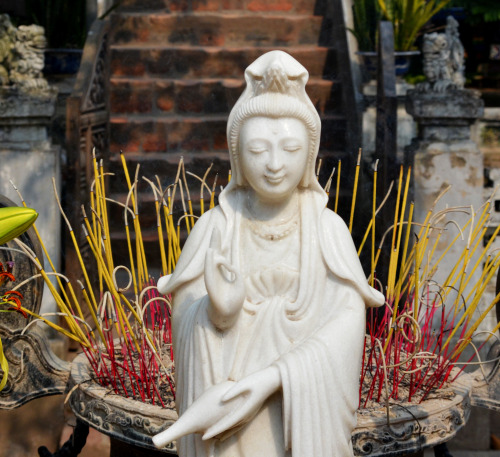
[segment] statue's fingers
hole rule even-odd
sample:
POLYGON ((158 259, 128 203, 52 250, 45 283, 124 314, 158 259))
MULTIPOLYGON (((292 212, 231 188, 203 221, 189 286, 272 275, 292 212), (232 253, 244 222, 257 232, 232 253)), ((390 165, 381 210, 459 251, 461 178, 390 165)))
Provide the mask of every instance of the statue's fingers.
POLYGON ((217 254, 216 253, 214 262, 216 267, 222 274, 223 278, 229 282, 234 282, 238 275, 233 265, 230 264, 225 257, 217 254))
POLYGON ((206 432, 202 435, 202 440, 207 440, 215 437, 223 433, 233 427, 237 425, 242 420, 233 414, 229 414, 229 415, 222 419, 212 426, 208 428, 206 432))
POLYGON ((224 403, 228 402, 248 391, 248 390, 247 386, 245 386, 239 383, 238 383, 233 387, 231 388, 222 396, 221 401, 224 403))

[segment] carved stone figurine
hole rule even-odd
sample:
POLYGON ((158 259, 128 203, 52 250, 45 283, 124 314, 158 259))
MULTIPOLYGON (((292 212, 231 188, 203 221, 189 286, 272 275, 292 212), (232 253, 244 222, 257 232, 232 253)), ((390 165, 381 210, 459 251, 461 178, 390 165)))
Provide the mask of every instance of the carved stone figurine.
POLYGON ((437 33, 425 34, 423 40, 423 71, 428 81, 418 84, 417 89, 421 91, 430 91, 443 92, 449 89, 462 89, 465 83, 464 70, 464 48, 459 38, 458 23, 452 16, 447 18, 447 24, 445 33, 437 33))
POLYGON ((0 85, 9 85, 9 74, 12 58, 12 51, 14 46, 16 29, 11 22, 8 14, 0 14, 0 85))
POLYGON ((44 50, 46 46, 46 40, 43 27, 36 25, 18 26, 16 33, 16 41, 14 47, 14 56, 10 74, 10 78, 13 84, 21 87, 28 88, 47 89, 48 83, 43 77, 42 71, 44 67, 44 50))
POLYGON ((177 383, 176 402, 180 418, 174 425, 152 439, 159 448, 176 439, 180 457, 265 457, 283 456, 306 457, 352 457, 351 433, 355 425, 365 323, 365 306, 378 306, 384 303, 384 297, 368 285, 349 232, 341 218, 326 208, 327 198, 314 173, 322 123, 305 90, 309 72, 285 52, 273 51, 259 57, 245 72, 247 87, 230 114, 227 130, 233 179, 220 195, 218 206, 201 217, 190 234, 173 275, 160 279, 158 286, 161 293, 171 293, 173 298, 173 330, 177 383))
POLYGON ((11 85, 26 89, 48 89, 48 83, 44 78, 42 73, 44 66, 44 50, 46 46, 46 40, 43 27, 36 25, 22 25, 17 28, 13 26, 7 14, 0 14, 0 85, 6 86, 11 85))

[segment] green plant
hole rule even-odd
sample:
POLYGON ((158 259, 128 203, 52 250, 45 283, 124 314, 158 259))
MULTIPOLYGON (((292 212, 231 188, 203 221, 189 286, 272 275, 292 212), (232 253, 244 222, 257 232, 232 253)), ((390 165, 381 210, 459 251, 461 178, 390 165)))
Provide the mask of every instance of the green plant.
POLYGON ((384 19, 393 23, 394 29, 394 45, 396 51, 406 51, 411 50, 419 33, 427 22, 438 12, 448 4, 452 0, 378 0, 378 4, 384 19))
POLYGON ((358 44, 359 51, 373 51, 376 47, 378 27, 378 24, 381 18, 381 13, 376 1, 372 0, 358 0, 353 3, 353 28, 348 30, 356 37, 358 44))
MULTIPOLYGON (((353 29, 349 29, 357 38, 360 51, 376 51, 377 31, 379 20, 386 20, 392 22, 394 29, 394 46, 396 51, 408 51, 412 49, 419 34, 427 22, 452 0, 355 0, 353 7, 353 29)), ((485 2, 497 0, 482 0, 485 2)))

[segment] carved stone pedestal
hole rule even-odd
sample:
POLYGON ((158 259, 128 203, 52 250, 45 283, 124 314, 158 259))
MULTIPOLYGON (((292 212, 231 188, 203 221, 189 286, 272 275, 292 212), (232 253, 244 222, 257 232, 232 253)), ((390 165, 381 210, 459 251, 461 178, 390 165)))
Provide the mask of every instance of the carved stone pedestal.
MULTIPOLYGON (((16 185, 21 192, 28 206, 37 210, 39 214, 37 222, 42 237, 52 259, 59 271, 60 241, 60 215, 54 197, 52 182, 53 176, 58 186, 60 179, 60 148, 51 144, 47 129, 54 112, 57 93, 55 89, 18 89, 11 87, 0 87, 0 193, 8 197, 17 204, 21 204, 19 197, 11 185, 10 180, 16 185)), ((46 289, 42 306, 42 312, 55 312, 55 304, 49 291, 46 289)))

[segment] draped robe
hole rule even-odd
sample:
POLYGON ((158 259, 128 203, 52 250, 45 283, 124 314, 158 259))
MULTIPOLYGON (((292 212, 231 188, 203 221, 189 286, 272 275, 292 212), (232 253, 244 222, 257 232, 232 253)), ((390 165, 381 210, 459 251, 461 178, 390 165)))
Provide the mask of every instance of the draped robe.
POLYGON ((267 265, 245 278, 247 296, 237 321, 232 328, 223 332, 215 328, 207 314, 209 300, 203 280, 204 261, 213 231, 217 228, 222 235, 222 252, 239 271, 245 271, 245 243, 241 239, 244 228, 242 224, 243 207, 246 196, 244 188, 220 195, 220 205, 202 216, 189 236, 174 273, 169 279, 164 291, 172 293, 174 302, 173 331, 177 386, 176 403, 180 415, 208 388, 229 379, 235 381, 274 364, 280 371, 282 389, 267 399, 258 413, 247 423, 230 431, 224 440, 212 439, 203 442, 200 435, 187 435, 177 442, 180 457, 352 457, 351 433, 355 426, 365 322, 365 306, 383 305, 383 295, 368 286, 348 230, 341 218, 326 208, 324 198, 313 190, 299 189, 299 227, 296 235, 278 242, 298 243, 296 261, 291 261, 292 267, 277 259, 277 266, 267 265), (177 295, 183 295, 182 308, 178 303, 177 295))

